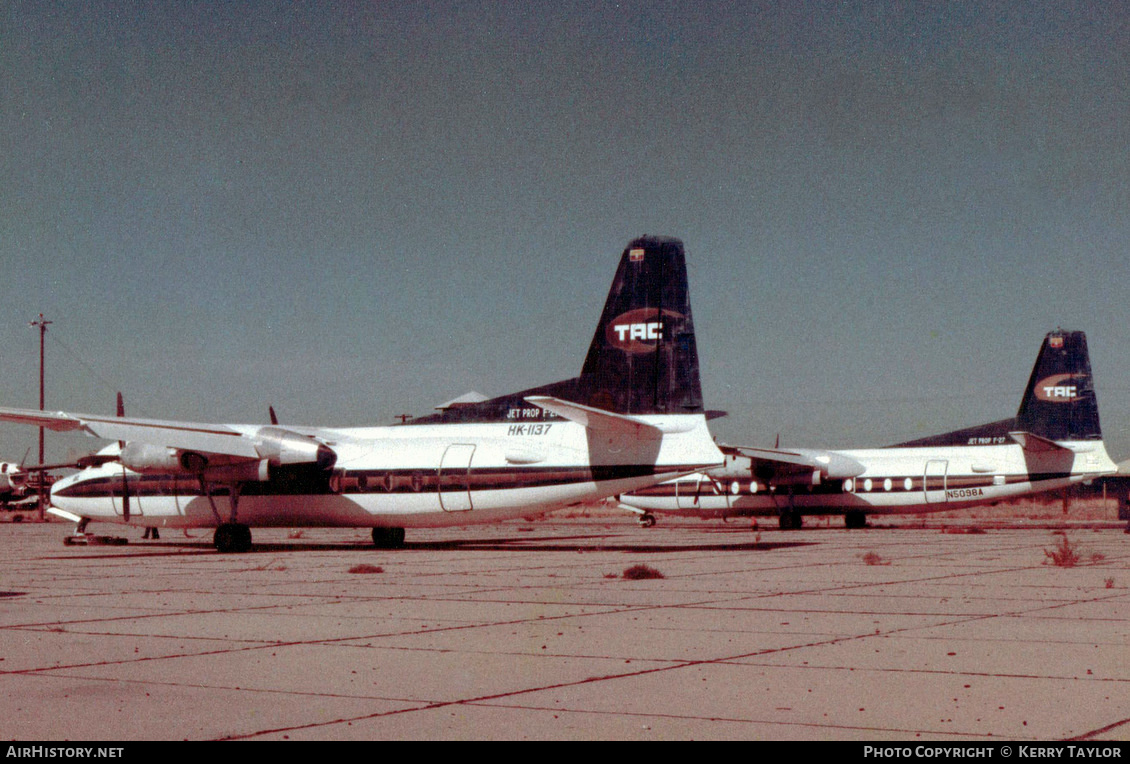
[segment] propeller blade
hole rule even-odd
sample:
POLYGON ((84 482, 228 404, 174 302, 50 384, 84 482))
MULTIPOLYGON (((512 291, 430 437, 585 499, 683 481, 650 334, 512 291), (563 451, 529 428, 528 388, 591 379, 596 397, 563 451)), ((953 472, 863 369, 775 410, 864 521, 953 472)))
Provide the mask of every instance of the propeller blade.
POLYGON ((123 492, 123 519, 128 522, 130 519, 130 497, 125 467, 123 466, 122 480, 123 492))
MULTIPOLYGON (((123 518, 127 523, 130 519, 130 499, 126 469, 123 462, 122 469, 122 481, 123 499, 122 504, 123 514, 123 518)), ((123 393, 117 391, 117 417, 125 417, 123 393)), ((125 445, 125 441, 119 439, 119 445, 120 449, 124 449, 125 445)))

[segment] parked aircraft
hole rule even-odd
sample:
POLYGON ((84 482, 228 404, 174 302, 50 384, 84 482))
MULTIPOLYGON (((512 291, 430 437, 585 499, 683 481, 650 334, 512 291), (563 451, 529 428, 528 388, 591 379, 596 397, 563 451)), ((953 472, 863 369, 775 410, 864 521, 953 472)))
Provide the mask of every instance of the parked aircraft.
POLYGON ((0 462, 0 504, 6 505, 14 501, 18 501, 26 497, 29 492, 29 475, 20 463, 0 462))
POLYGON ((867 514, 924 513, 999 502, 1026 494, 1051 491, 1117 471, 1103 444, 1085 333, 1057 330, 1046 335, 1016 417, 883 448, 838 450, 723 447, 726 465, 621 495, 621 506, 640 515, 641 524, 653 525, 655 513, 698 517, 778 516, 781 529, 801 528, 803 515, 844 514, 847 527, 864 527, 867 514))
POLYGON ((396 425, 367 427, 311 427, 205 424, 0 408, 0 419, 117 440, 79 473, 56 481, 51 494, 52 512, 78 522, 80 534, 91 521, 126 522, 143 526, 215 527, 214 545, 221 551, 244 551, 251 547, 251 526, 317 526, 372 527, 375 545, 401 546, 405 528, 465 525, 530 515, 621 493, 724 462, 706 427, 682 242, 668 237, 641 237, 626 247, 579 377, 441 411, 396 425))

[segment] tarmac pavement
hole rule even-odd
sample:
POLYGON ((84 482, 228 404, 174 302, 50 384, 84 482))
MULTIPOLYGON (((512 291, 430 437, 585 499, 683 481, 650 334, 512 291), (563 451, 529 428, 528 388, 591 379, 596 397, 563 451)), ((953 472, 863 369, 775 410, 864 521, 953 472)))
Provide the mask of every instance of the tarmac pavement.
POLYGON ((1130 540, 1118 523, 1075 524, 1060 535, 1045 527, 998 527, 967 534, 968 523, 929 525, 911 519, 868 529, 750 530, 747 523, 661 522, 650 530, 615 515, 409 532, 406 549, 374 551, 367 530, 254 530, 256 548, 248 554, 218 554, 207 531, 162 531, 161 540, 143 542, 141 528, 119 529, 128 546, 64 547, 71 525, 0 523, 0 737, 27 741, 434 739, 677 739, 923 741, 1124 741, 1130 738, 1130 540), (1075 567, 1057 567, 1048 555, 1065 537, 1080 559, 1075 567), (664 578, 633 580, 624 575, 634 565, 648 565, 664 578))

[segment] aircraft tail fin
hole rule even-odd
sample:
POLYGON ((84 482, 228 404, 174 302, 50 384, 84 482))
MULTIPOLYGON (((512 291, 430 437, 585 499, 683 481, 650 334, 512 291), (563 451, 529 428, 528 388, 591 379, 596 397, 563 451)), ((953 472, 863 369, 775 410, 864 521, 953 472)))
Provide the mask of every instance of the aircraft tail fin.
POLYGON ((1017 428, 1052 441, 1102 440, 1098 410, 1085 333, 1081 331, 1070 332, 1057 330, 1046 335, 1016 417, 1017 428))
POLYGON ((676 238, 645 236, 631 241, 624 251, 578 381, 586 399, 576 402, 621 414, 665 414, 704 413, 697 350, 692 318, 683 243, 676 238))

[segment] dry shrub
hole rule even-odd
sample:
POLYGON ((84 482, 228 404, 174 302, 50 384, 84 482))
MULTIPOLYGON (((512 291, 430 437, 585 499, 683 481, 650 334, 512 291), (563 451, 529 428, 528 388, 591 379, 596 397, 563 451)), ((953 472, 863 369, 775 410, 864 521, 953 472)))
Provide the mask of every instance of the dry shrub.
POLYGON ((354 574, 376 574, 384 572, 382 567, 368 564, 358 564, 350 568, 348 572, 354 574))
POLYGON ((1045 550, 1045 554, 1052 562, 1052 564, 1058 567, 1073 567, 1080 562, 1080 556, 1074 545, 1063 535, 1060 539, 1059 543, 1055 549, 1051 550, 1045 550))
POLYGON ((665 577, 660 571, 647 565, 642 564, 638 564, 625 569, 622 575, 624 579, 631 580, 664 579, 665 577))

